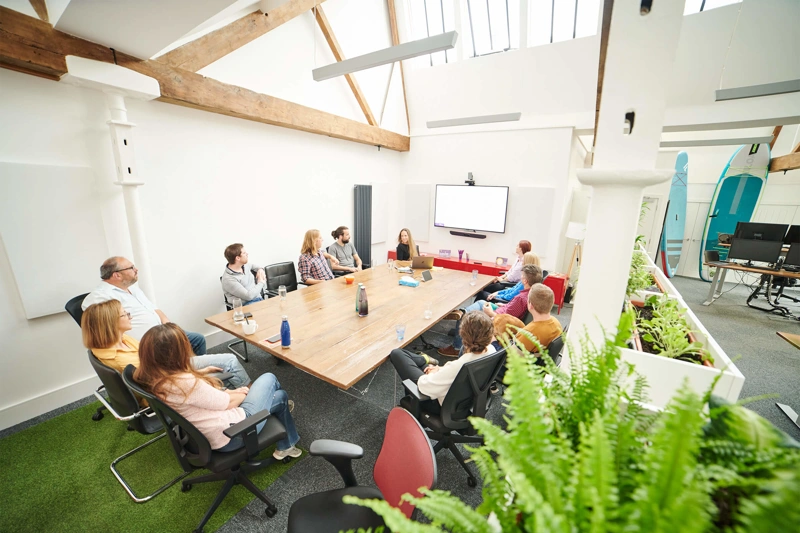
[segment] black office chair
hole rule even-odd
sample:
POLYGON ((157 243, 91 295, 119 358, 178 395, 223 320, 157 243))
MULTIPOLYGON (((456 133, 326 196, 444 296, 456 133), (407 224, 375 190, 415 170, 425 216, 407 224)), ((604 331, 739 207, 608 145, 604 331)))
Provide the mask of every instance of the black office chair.
MULTIPOLYGON (((100 379, 104 386, 94 393, 96 397, 111 414, 118 420, 126 422, 129 431, 137 431, 144 435, 151 435, 163 431, 163 425, 150 408, 144 408, 140 407, 138 400, 124 382, 120 373, 100 362, 88 349, 89 361, 100 379), (103 388, 108 396, 108 400, 99 392, 103 388)), ((132 499, 137 503, 147 502, 186 476, 189 472, 184 472, 152 493, 146 496, 138 496, 116 468, 119 463, 164 437, 166 433, 161 434, 117 458, 111 464, 111 471, 132 499)), ((99 420, 104 416, 99 408, 92 419, 99 420)))
POLYGON ((287 292, 291 292, 297 290, 299 284, 294 262, 289 261, 265 266, 266 282, 266 289, 271 293, 277 294, 278 288, 282 285, 286 287, 287 292))
POLYGON ((86 293, 72 298, 65 304, 65 309, 68 313, 77 323, 80 328, 81 326, 81 321, 83 313, 82 307, 81 307, 84 300, 88 295, 90 293, 86 293))
MULTIPOLYGON (((183 479, 181 490, 186 493, 194 484, 224 480, 226 481, 194 532, 200 532, 234 485, 241 484, 267 505, 266 515, 271 518, 277 513, 277 506, 248 478, 247 473, 259 470, 277 462, 271 454, 265 459, 255 460, 260 453, 280 440, 286 438, 286 430, 277 417, 271 416, 268 410, 263 410, 224 430, 225 437, 233 438, 240 435, 244 437, 245 446, 237 450, 229 452, 213 451, 205 436, 191 423, 155 396, 141 387, 133 378, 135 368, 128 364, 123 373, 123 380, 128 387, 146 399, 158 418, 165 427, 178 462, 186 474, 202 469, 211 470, 210 474, 183 479), (266 419, 266 423, 261 432, 257 432, 256 426, 266 419)), ((288 456, 283 462, 289 462, 288 456)))
POLYGON ((466 464, 465 460, 456 443, 467 443, 482 444, 483 438, 477 434, 467 417, 484 417, 491 404, 492 396, 490 390, 504 364, 506 356, 505 349, 464 364, 455 379, 443 401, 439 415, 424 410, 422 402, 431 398, 419 392, 417 385, 412 380, 404 380, 403 385, 408 395, 401 400, 401 405, 414 415, 426 429, 426 433, 430 440, 438 442, 434 448, 435 453, 446 447, 451 451, 468 475, 467 482, 470 487, 477 486, 477 480, 466 464))
MULTIPOLYGON (((249 359, 247 351, 247 342, 243 340, 238 340, 228 344, 227 347, 231 352, 235 354, 238 358, 244 362, 249 362, 249 359), (238 345, 241 344, 244 348, 244 354, 241 353, 234 348, 234 346, 238 345)), ((227 297, 223 290, 223 296, 226 310, 230 311, 233 310, 233 304, 227 300, 227 297)), ((220 277, 220 281, 222 281, 222 277, 220 277)))

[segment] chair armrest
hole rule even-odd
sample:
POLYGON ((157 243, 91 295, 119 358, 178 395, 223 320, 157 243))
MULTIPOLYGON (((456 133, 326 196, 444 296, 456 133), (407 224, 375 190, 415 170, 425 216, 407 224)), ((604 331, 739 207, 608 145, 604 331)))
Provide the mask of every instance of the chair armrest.
POLYGON ((418 401, 431 400, 431 398, 424 394, 420 392, 416 383, 409 379, 403 380, 403 385, 406 391, 411 395, 418 401))
POLYGON ((334 466, 341 476, 346 487, 353 487, 358 486, 357 481, 352 468, 352 460, 363 457, 363 449, 359 446, 350 443, 333 440, 322 439, 313 441, 308 451, 312 455, 321 456, 327 461, 334 466))
POLYGON ((208 377, 212 377, 218 379, 223 382, 232 378, 234 374, 227 372, 215 372, 217 373, 212 373, 208 374, 208 377))
POLYGON ((266 419, 270 415, 270 411, 266 409, 258 412, 253 415, 246 418, 240 422, 233 425, 223 430, 223 434, 229 438, 233 438, 251 428, 255 428, 255 426, 266 419))
POLYGON ((328 457, 326 456, 339 457, 350 459, 359 459, 363 457, 363 448, 354 444, 342 441, 325 439, 319 439, 312 442, 309 449, 310 455, 328 457))
POLYGON ((278 292, 274 290, 269 289, 265 289, 264 292, 267 297, 270 298, 278 296, 278 292))

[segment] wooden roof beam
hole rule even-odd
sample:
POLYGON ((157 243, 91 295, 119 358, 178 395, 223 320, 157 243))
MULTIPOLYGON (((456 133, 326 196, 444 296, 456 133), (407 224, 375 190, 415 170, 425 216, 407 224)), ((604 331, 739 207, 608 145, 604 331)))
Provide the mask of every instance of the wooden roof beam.
MULTIPOLYGON (((337 62, 343 61, 345 57, 341 48, 338 42, 328 19, 320 5, 314 9, 316 20, 337 62)), ((352 91, 369 124, 375 126, 379 125, 378 124, 370 108, 362 91, 355 78, 353 73, 344 75, 352 91)))
POLYGON ((47 8, 45 0, 30 0, 30 3, 40 19, 45 22, 49 23, 49 17, 47 8))
POLYGON ((770 150, 772 150, 774 146, 783 127, 782 125, 779 125, 774 128, 771 141, 769 144, 770 150))
POLYGON ((196 72, 287 22, 321 4, 324 0, 288 0, 287 2, 266 13, 258 11, 247 15, 223 27, 160 56, 156 59, 172 67, 180 68, 192 72, 196 72))
POLYGON ((769 173, 776 172, 794 170, 800 169, 800 152, 796 152, 780 157, 772 158, 770 162, 769 173))

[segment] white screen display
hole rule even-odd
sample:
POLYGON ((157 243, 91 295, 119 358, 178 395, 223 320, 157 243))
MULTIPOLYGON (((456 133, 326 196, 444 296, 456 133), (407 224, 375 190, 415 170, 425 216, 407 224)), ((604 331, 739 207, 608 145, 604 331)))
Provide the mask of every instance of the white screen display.
POLYGON ((434 226, 490 232, 504 233, 506 217, 508 194, 508 187, 437 185, 435 209, 434 226))

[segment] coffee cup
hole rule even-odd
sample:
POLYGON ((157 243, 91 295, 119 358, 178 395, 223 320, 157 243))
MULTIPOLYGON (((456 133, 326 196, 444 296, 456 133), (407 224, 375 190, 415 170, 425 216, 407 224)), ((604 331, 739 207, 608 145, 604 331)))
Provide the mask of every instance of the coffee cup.
POLYGON ((245 322, 241 324, 242 326, 243 332, 247 335, 251 335, 255 333, 258 329, 258 324, 254 321, 248 321, 250 322, 245 322))
POLYGON ((348 284, 353 284, 354 282, 355 277, 352 275, 348 275, 344 276, 347 285, 348 284))

